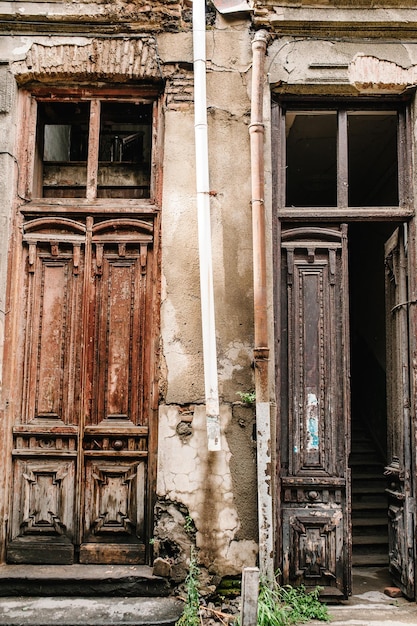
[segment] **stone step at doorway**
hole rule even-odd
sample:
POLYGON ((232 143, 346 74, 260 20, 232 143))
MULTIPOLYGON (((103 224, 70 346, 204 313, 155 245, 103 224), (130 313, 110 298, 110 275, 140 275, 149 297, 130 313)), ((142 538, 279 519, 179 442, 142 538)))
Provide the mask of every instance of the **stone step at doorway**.
POLYGON ((5 565, 0 567, 0 596, 39 596, 122 597, 167 597, 170 592, 169 581, 165 578, 154 575, 151 567, 135 565, 37 565, 24 564, 20 565, 5 565))
POLYGON ((150 598, 144 597, 117 598, 103 597, 40 597, 10 598, 1 597, 0 602, 0 626, 106 626, 110 625, 115 626, 174 626, 181 614, 184 606, 182 602, 173 598, 165 597, 150 598))

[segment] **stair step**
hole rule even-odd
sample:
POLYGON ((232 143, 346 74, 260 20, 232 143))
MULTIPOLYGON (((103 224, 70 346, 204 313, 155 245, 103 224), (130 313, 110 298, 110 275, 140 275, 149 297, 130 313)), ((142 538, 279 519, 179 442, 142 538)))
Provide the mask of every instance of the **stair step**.
POLYGON ((167 596, 170 590, 170 586, 167 579, 152 575, 152 567, 135 565, 38 565, 5 565, 0 568, 0 596, 77 596, 81 597, 98 596, 160 597, 167 596))
POLYGON ((364 517, 356 518, 352 518, 352 525, 354 528, 359 527, 365 527, 372 526, 370 527, 381 526, 387 526, 388 524, 387 517, 382 517, 378 518, 366 516, 364 517))
POLYGON ((361 487, 355 487, 353 494, 358 493, 373 494, 377 493, 384 494, 384 489, 381 489, 381 485, 364 485, 361 487))
POLYGON ((387 480, 382 471, 380 472, 364 472, 352 471, 352 479, 357 480, 369 480, 374 481, 379 480, 385 484, 387 483, 387 480))
POLYGON ((388 545, 388 536, 385 534, 380 536, 375 534, 373 535, 354 535, 352 538, 353 545, 388 545))
POLYGON ((14 597, 0 598, 0 626, 106 626, 110 624, 114 626, 174 626, 183 611, 184 603, 172 598, 111 598, 98 596, 93 598, 44 598, 32 597, 23 599, 14 597))
POLYGON ((386 501, 377 502, 375 501, 358 501, 352 500, 352 509, 357 511, 362 510, 360 511, 367 510, 377 510, 386 511, 387 505, 386 501))
POLYGON ((384 566, 388 564, 388 552, 385 554, 352 554, 352 565, 355 566, 384 566))
POLYGON ((365 457, 354 457, 353 454, 349 460, 349 467, 357 466, 361 466, 365 467, 371 466, 381 468, 385 466, 381 463, 380 459, 375 456, 375 458, 369 457, 363 458, 365 457))

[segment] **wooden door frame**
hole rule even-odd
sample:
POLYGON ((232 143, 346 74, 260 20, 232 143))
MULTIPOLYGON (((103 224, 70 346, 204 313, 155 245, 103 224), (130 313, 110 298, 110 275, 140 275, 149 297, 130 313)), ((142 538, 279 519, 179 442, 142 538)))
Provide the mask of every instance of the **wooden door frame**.
POLYGON ((417 491, 417 305, 417 218, 415 217, 408 222, 408 299, 410 304, 408 308, 409 342, 410 391, 411 404, 410 409, 410 436, 411 440, 410 445, 411 452, 410 465, 410 470, 411 474, 410 479, 413 495, 410 505, 413 511, 414 519, 414 595, 417 602, 417 511, 416 507, 417 491))
MULTIPOLYGON (((3 402, 0 408, 0 422, 2 430, 0 440, 0 453, 3 459, 3 470, 0 481, 0 563, 5 563, 8 534, 8 521, 12 498, 12 450, 13 442, 12 429, 14 417, 20 410, 22 388, 19 367, 21 360, 21 343, 19 337, 24 321, 23 317, 11 314, 18 309, 23 282, 22 263, 22 235, 23 215, 40 216, 44 210, 51 210, 54 202, 31 198, 31 186, 34 154, 33 149, 36 133, 36 104, 34 95, 51 94, 56 88, 42 86, 31 90, 22 88, 18 95, 18 118, 20 122, 19 140, 16 147, 17 161, 19 165, 12 211, 12 226, 8 252, 5 337, 3 368, 3 402)), ((156 500, 156 484, 158 437, 158 410, 159 388, 158 380, 160 312, 161 249, 160 244, 162 187, 163 131, 163 108, 159 87, 147 87, 143 90, 139 87, 101 89, 96 93, 106 93, 116 99, 122 92, 130 98, 138 93, 153 98, 153 130, 151 200, 139 201, 127 201, 129 212, 137 217, 144 216, 153 220, 153 257, 152 270, 149 274, 149 326, 147 334, 149 345, 147 408, 149 423, 146 511, 146 524, 148 538, 153 536, 154 514, 153 510, 156 500)), ((71 205, 78 203, 82 212, 94 214, 106 211, 103 200, 95 202, 78 200, 71 205)), ((57 90, 67 94, 82 93, 84 88, 60 90, 58 85, 57 90)), ((146 558, 149 563, 152 558, 152 547, 148 542, 146 548, 146 558)), ((57 212, 65 216, 63 202, 57 212)), ((120 201, 114 206, 121 207, 120 201)), ((125 209, 120 216, 126 215, 125 209)))
MULTIPOLYGON (((319 208, 285 207, 285 134, 285 121, 282 111, 281 104, 294 103, 307 110, 318 104, 323 108, 327 106, 334 108, 339 102, 346 106, 352 99, 329 96, 320 98, 275 93, 273 97, 271 126, 272 138, 272 174, 273 202, 272 229, 274 283, 273 300, 275 320, 275 385, 277 404, 282 392, 279 373, 281 356, 279 330, 281 315, 280 291, 277 287, 281 280, 281 227, 283 223, 306 224, 372 221, 407 221, 409 225, 409 300, 413 303, 417 302, 417 242, 415 208, 412 192, 413 171, 411 158, 413 142, 411 132, 411 120, 410 107, 398 98, 392 98, 391 105, 403 107, 398 136, 399 156, 399 186, 400 206, 396 207, 355 208, 337 207, 323 210, 319 208)), ((413 503, 415 514, 414 531, 417 538, 416 508, 415 499, 417 484, 417 306, 410 306, 410 346, 412 414, 412 428, 413 432, 411 468, 414 478, 414 498, 413 503)), ((282 417, 278 409, 276 427, 276 462, 277 472, 274 496, 275 550, 275 568, 282 568, 282 514, 280 493, 281 441, 282 417)), ((354 107, 360 109, 362 101, 369 107, 379 107, 384 105, 379 98, 366 98, 362 100, 355 99, 354 107)), ((349 534, 351 541, 351 528, 349 534)))

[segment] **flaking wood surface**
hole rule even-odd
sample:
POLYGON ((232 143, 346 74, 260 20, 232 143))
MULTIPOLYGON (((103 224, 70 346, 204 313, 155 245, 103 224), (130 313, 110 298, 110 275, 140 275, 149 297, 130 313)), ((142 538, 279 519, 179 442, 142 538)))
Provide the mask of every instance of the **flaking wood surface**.
POLYGON ((348 354, 347 232, 346 225, 326 227, 298 227, 283 229, 281 235, 282 264, 281 281, 281 443, 281 472, 280 489, 283 556, 283 575, 285 583, 323 586, 325 595, 347 596, 350 588, 350 551, 349 547, 350 481, 348 466, 349 399, 347 386, 349 362, 348 354))
POLYGON ((151 305, 148 276, 152 263, 153 221, 133 218, 73 219, 48 216, 28 220, 24 223, 22 270, 24 277, 21 311, 24 322, 21 339, 21 412, 16 417, 13 432, 13 497, 8 558, 10 562, 71 563, 76 560, 76 547, 80 546, 80 563, 139 563, 145 560, 149 405, 148 350, 146 340, 151 305))

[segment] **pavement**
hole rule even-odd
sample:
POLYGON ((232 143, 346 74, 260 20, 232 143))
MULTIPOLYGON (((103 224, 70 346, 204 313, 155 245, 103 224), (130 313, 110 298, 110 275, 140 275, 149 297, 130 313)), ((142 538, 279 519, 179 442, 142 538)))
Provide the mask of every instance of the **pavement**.
MULTIPOLYGON (((329 605, 330 622, 331 626, 401 626, 405 624, 417 626, 417 605, 415 601, 408 601, 405 597, 391 598, 384 594, 384 589, 392 586, 387 568, 355 568, 353 572, 353 593, 349 600, 336 605, 329 605)), ((315 621, 308 622, 308 626, 319 625, 323 626, 323 622, 315 621)))
MULTIPOLYGON (((97 596, 91 597, 0 597, 0 626, 164 626, 173 626, 180 615, 184 604, 170 597, 111 597, 97 596)), ((387 568, 354 568, 353 587, 353 594, 349 600, 338 604, 329 605, 329 612, 331 616, 331 626, 401 626, 406 624, 417 626, 417 604, 402 597, 392 598, 384 594, 384 588, 391 586, 387 568)), ((309 621, 306 626, 323 626, 323 621, 309 621)))
POLYGON ((171 598, 145 598, 141 597, 131 598, 108 598, 100 597, 96 598, 28 597, 24 598, 20 597, 15 598, 5 597, 0 599, 0 625, 5 626, 104 626, 112 625, 123 626, 173 626, 183 610, 183 603, 171 598))

